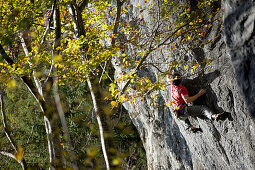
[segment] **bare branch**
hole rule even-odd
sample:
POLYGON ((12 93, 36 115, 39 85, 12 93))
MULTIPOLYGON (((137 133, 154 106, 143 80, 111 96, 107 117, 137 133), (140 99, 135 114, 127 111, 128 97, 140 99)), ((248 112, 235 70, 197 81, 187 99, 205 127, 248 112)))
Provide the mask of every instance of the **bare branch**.
MULTIPOLYGON (((137 66, 132 74, 133 77, 134 75, 134 73, 135 75, 143 64, 144 62, 147 58, 151 52, 157 49, 163 45, 165 45, 166 42, 176 34, 179 30, 188 25, 188 24, 188 23, 181 26, 177 29, 164 40, 164 41, 153 48, 152 47, 153 40, 151 43, 149 48, 146 53, 141 60, 137 66)), ((120 95, 124 94, 124 93, 126 90, 131 81, 132 80, 128 80, 127 82, 120 93, 120 95)), ((158 31, 155 31, 155 35, 154 37, 156 36, 156 32, 158 31)))
POLYGON ((104 132, 103 133, 103 128, 100 116, 99 114, 99 110, 96 99, 95 94, 93 90, 91 82, 88 76, 87 75, 87 80, 88 86, 90 90, 91 95, 94 107, 95 112, 99 127, 100 134, 101 144, 103 152, 104 158, 105 158, 106 166, 107 170, 110 170, 110 167, 108 158, 105 146, 105 142, 103 134, 104 132))
POLYGON ((157 69, 160 73, 165 73, 159 69, 155 64, 152 63, 148 63, 157 69))
POLYGON ((8 157, 12 158, 16 160, 16 157, 12 154, 5 151, 0 151, 1 154, 8 157))
POLYGON ((181 29, 188 25, 190 23, 185 23, 187 24, 184 24, 177 29, 171 34, 161 43, 158 45, 158 47, 163 46, 161 45, 165 45, 166 42, 171 38, 181 29))
POLYGON ((26 162, 24 160, 20 161, 17 160, 15 156, 15 155, 12 154, 5 151, 0 151, 0 155, 1 154, 8 157, 12 158, 18 162, 21 166, 23 170, 26 170, 27 168, 26 162))
POLYGON ((33 134, 34 125, 33 127, 32 125, 32 129, 29 137, 27 141, 27 145, 28 144, 33 134))
MULTIPOLYGON (((2 117, 3 121, 4 131, 6 135, 6 136, 11 144, 16 153, 18 152, 18 148, 16 144, 12 138, 11 138, 9 130, 7 126, 6 117, 5 113, 4 104, 3 100, 2 91, 0 91, 0 99, 1 109, 2 117)), ((8 156, 14 159, 21 165, 24 170, 25 168, 26 170, 27 166, 26 162, 23 157, 22 160, 17 160, 17 158, 13 155, 9 153, 2 151, 0 151, 0 153, 6 156, 8 156)))
MULTIPOLYGON (((103 75, 106 71, 106 68, 107 62, 106 60, 104 67, 100 64, 99 63, 100 67, 104 70, 103 71, 100 77, 99 84, 101 82, 103 75)), ((107 73, 107 76, 110 80, 112 83, 113 81, 109 75, 107 73)))
MULTIPOLYGON (((30 60, 29 53, 30 51, 27 47, 27 45, 24 38, 23 38, 22 34, 21 34, 18 32, 19 35, 18 35, 20 39, 24 52, 26 56, 27 58, 28 56, 28 61, 31 68, 32 66, 32 64, 30 60)), ((34 81, 38 90, 38 92, 39 92, 42 97, 43 95, 42 88, 40 80, 39 81, 38 77, 36 77, 34 73, 35 73, 34 70, 32 74, 33 74, 34 81)))
POLYGON ((53 18, 53 14, 55 9, 56 4, 56 0, 54 0, 53 4, 52 5, 52 11, 50 17, 48 19, 48 24, 45 31, 41 42, 39 47, 37 51, 39 51, 41 46, 44 44, 46 37, 50 29, 50 26, 53 18))
POLYGON ((2 117, 3 121, 4 131, 6 135, 6 136, 11 144, 14 150, 17 152, 17 146, 16 144, 10 135, 9 129, 8 129, 6 121, 6 117, 4 108, 4 104, 3 99, 2 92, 0 92, 0 96, 1 110, 2 117))

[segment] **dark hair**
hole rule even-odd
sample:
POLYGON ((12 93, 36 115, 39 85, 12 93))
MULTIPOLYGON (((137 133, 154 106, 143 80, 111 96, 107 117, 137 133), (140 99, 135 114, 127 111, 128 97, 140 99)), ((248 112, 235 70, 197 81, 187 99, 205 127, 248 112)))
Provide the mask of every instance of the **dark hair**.
POLYGON ((174 80, 175 79, 172 83, 173 85, 178 86, 180 84, 181 84, 182 79, 181 81, 181 75, 177 73, 176 72, 173 76, 174 80))

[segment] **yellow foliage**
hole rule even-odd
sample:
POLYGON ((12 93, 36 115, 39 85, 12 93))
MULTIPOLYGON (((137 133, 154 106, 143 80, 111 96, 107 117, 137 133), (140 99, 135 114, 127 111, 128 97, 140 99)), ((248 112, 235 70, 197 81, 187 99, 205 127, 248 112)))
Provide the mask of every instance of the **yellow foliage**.
POLYGON ((90 147, 89 149, 88 147, 87 153, 88 157, 93 158, 98 154, 98 149, 95 147, 90 147))
POLYGON ((115 165, 120 165, 121 162, 121 158, 117 157, 119 158, 114 158, 112 162, 114 166, 115 165))
POLYGON ((12 89, 16 87, 16 81, 14 80, 10 80, 7 85, 7 88, 12 89))
POLYGON ((59 55, 54 55, 54 61, 57 62, 61 61, 62 59, 63 58, 59 55))
POLYGON ((24 150, 23 148, 19 146, 16 154, 15 155, 16 160, 19 162, 21 162, 23 158, 24 150))
POLYGON ((119 104, 115 101, 111 101, 111 106, 113 107, 117 107, 118 105, 119 104))
POLYGON ((137 7, 139 6, 139 2, 136 2, 138 3, 134 6, 137 7))
POLYGON ((193 69, 195 69, 200 65, 197 64, 196 63, 193 67, 193 69))

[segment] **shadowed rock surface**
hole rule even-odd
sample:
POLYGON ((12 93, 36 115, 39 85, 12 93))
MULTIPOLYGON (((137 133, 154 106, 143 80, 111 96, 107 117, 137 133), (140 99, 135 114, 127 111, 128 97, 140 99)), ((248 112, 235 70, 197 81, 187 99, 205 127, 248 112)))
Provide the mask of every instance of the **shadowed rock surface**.
MULTIPOLYGON (((201 128, 203 132, 193 133, 185 129, 182 122, 174 118, 168 106, 164 106, 164 103, 169 103, 171 98, 169 85, 165 90, 155 91, 146 96, 144 101, 137 100, 133 103, 127 102, 124 105, 137 129, 143 142, 147 155, 148 169, 166 170, 175 169, 188 169, 201 170, 205 169, 226 170, 242 169, 248 170, 255 169, 255 125, 248 110, 254 111, 254 105, 250 106, 254 101, 255 89, 252 85, 254 82, 254 58, 252 52, 254 48, 253 39, 246 41, 253 36, 254 12, 249 11, 253 5, 244 5, 247 13, 245 22, 243 23, 244 27, 248 26, 246 33, 242 32, 240 40, 236 34, 232 35, 232 30, 236 31, 239 26, 235 22, 228 18, 240 16, 235 13, 236 7, 227 8, 225 17, 227 22, 226 29, 232 29, 225 31, 227 35, 227 43, 230 49, 233 65, 228 51, 224 40, 223 27, 221 22, 216 21, 208 35, 211 39, 215 39, 214 43, 190 50, 186 54, 189 61, 201 61, 204 59, 215 59, 210 66, 200 66, 202 71, 198 74, 188 77, 183 82, 187 87, 191 95, 196 93, 202 88, 206 88, 208 92, 193 104, 204 104, 214 111, 219 112, 226 111, 229 116, 223 121, 213 121, 202 118, 191 118, 191 123, 197 127, 201 128), (238 82, 245 95, 249 107, 247 108, 241 93, 239 91, 238 82), (158 95, 157 102, 158 106, 150 105, 154 102, 150 95, 158 95), (230 28, 231 24, 236 26, 230 28), (236 68, 236 73, 232 67, 236 68), (239 45, 242 50, 239 50, 239 45)), ((170 48, 165 48, 161 51, 155 51, 147 60, 147 62, 158 62, 173 59, 169 57, 170 48)), ((146 76, 156 82, 159 70, 150 65, 145 65, 139 73, 139 76, 146 76)), ((116 75, 125 70, 115 63, 116 75)), ((145 19, 152 25, 151 16, 148 14, 143 14, 145 19)), ((169 69, 167 65, 162 64, 158 67, 163 71, 169 69)), ((173 58, 178 59, 183 58, 183 55, 176 54, 173 58)), ((131 15, 136 15, 135 8, 128 12, 131 15)), ((130 4, 136 4, 138 0, 132 0, 130 4)), ((142 6, 149 5, 152 1, 147 4, 140 2, 142 6)), ((128 51, 134 50, 129 47, 128 51)))
POLYGON ((246 0, 232 1, 228 0, 225 5, 226 9, 224 22, 226 39, 226 43, 229 49, 233 65, 235 69, 236 74, 236 78, 243 94, 249 110, 252 115, 255 121, 255 59, 255 52, 254 48, 255 42, 254 26, 255 18, 255 2, 250 0, 246 0))

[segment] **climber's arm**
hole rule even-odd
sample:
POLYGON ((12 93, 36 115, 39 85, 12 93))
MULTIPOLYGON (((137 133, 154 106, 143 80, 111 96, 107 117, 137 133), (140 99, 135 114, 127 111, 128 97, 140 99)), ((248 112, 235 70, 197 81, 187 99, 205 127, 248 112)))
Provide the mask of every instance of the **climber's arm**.
POLYGON ((184 98, 185 103, 190 103, 194 101, 201 96, 206 92, 204 89, 201 89, 197 94, 193 96, 189 96, 188 94, 182 95, 183 100, 184 98))

